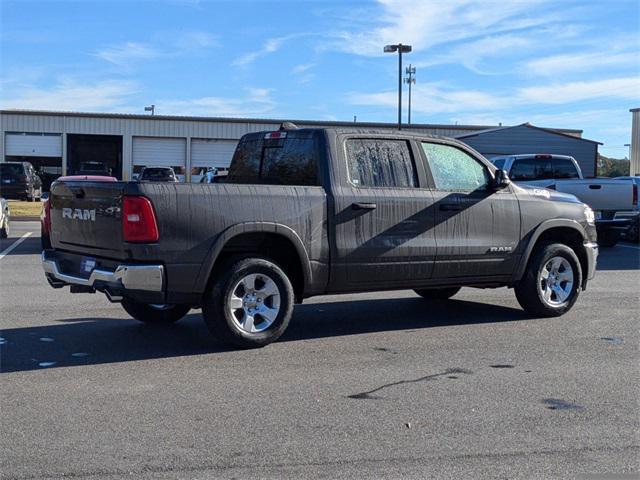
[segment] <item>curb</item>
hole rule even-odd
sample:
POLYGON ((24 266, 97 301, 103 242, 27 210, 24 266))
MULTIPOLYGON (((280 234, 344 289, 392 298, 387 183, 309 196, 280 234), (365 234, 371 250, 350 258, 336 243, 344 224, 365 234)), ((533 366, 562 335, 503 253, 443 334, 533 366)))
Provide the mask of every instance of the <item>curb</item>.
POLYGON ((16 221, 40 221, 40 216, 10 216, 10 220, 11 222, 16 221))

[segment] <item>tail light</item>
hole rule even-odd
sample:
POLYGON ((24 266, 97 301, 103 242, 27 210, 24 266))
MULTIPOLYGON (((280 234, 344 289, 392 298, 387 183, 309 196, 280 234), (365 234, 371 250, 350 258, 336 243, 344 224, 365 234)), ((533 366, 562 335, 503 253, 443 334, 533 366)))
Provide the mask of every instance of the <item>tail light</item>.
POLYGON ((50 198, 48 198, 43 201, 41 218, 42 232, 44 234, 49 234, 51 230, 50 198))
POLYGON ((18 178, 18 182, 25 183, 27 183, 28 179, 27 176, 23 175, 19 175, 18 178))
POLYGON ((122 222, 123 239, 125 242, 140 243, 148 243, 157 242, 159 238, 159 234, 155 215, 152 203, 148 198, 140 196, 125 196, 123 199, 122 222))
POLYGON ((638 187, 637 183, 633 182, 633 186, 632 187, 633 191, 632 198, 632 205, 637 208, 638 206, 638 187))

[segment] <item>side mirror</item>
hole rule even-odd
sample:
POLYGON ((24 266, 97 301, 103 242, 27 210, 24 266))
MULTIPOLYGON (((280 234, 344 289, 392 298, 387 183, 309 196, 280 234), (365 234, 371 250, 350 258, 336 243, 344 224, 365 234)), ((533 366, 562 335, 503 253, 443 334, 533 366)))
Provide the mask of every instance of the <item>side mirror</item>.
POLYGON ((511 182, 507 173, 506 170, 498 169, 495 173, 493 185, 496 190, 506 188, 511 182))

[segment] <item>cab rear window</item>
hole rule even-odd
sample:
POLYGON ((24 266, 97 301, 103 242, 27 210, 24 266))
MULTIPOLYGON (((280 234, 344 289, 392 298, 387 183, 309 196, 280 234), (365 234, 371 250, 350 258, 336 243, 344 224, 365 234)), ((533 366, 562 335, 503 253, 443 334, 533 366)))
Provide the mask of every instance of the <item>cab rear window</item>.
POLYGON ((314 137, 310 135, 298 136, 290 133, 287 137, 270 139, 262 137, 253 136, 241 141, 236 150, 225 183, 237 183, 287 185, 299 185, 303 186, 318 185, 317 158, 314 137))

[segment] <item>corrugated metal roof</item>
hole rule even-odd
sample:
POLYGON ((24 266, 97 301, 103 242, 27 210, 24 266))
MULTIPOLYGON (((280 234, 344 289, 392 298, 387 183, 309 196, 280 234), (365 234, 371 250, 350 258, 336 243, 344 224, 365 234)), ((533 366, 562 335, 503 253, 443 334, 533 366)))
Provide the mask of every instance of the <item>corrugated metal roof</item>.
MULTIPOLYGON (((217 122, 236 123, 255 123, 259 124, 270 123, 281 123, 287 121, 303 125, 323 127, 351 127, 356 126, 362 128, 395 128, 396 123, 374 122, 359 122, 316 120, 302 120, 255 118, 219 117, 179 116, 112 113, 28 110, 14 109, 16 110, 0 110, 0 114, 27 115, 54 116, 81 117, 104 118, 138 120, 217 122)), ((424 124, 413 123, 409 125, 403 123, 402 128, 407 129, 431 129, 454 130, 468 130, 472 132, 484 131, 509 127, 501 127, 481 125, 424 124)), ((578 138, 582 134, 582 130, 572 129, 549 129, 554 132, 561 133, 578 138)))
POLYGON ((604 143, 573 135, 565 132, 572 131, 565 129, 555 129, 535 126, 529 123, 524 123, 518 125, 510 126, 506 126, 477 131, 461 135, 457 135, 455 138, 459 139, 468 138, 488 133, 507 130, 521 127, 525 127, 548 132, 552 134, 559 135, 574 139, 601 145, 604 143))

